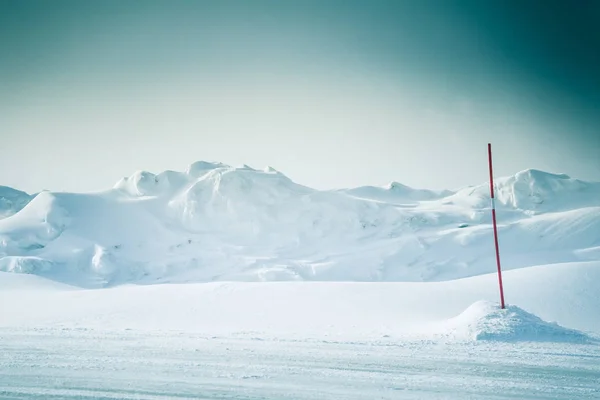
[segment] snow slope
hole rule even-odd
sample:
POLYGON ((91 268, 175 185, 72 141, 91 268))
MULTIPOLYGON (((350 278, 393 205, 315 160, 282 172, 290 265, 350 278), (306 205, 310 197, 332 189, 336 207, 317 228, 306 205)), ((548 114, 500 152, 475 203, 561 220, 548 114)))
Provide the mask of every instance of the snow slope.
POLYGON ((4 186, 0 186, 0 219, 8 217, 16 213, 26 206, 31 200, 35 196, 32 196, 24 192, 8 187, 4 186))
POLYGON ((188 332, 210 335, 238 335, 256 337, 367 339, 379 339, 386 336, 398 339, 431 339, 467 341, 478 340, 519 341, 584 342, 587 334, 600 335, 600 293, 597 289, 600 278, 600 262, 581 262, 539 266, 507 271, 505 275, 505 293, 509 306, 504 312, 498 309, 497 279, 495 273, 445 282, 227 282, 149 285, 126 285, 102 289, 81 289, 55 284, 33 275, 0 273, 0 329, 50 328, 151 331, 188 332))
MULTIPOLYGON (((232 167, 219 163, 195 162, 185 172, 167 171, 157 174, 141 171, 119 181, 113 189, 91 194, 42 192, 15 214, 0 220, 0 271, 27 273, 82 287, 102 287, 130 283, 148 283, 227 281, 442 281, 485 274, 495 270, 487 183, 453 192, 438 192, 412 189, 396 183, 386 188, 367 187, 333 191, 319 191, 298 184, 272 168, 256 170, 248 166, 232 167)), ((508 270, 543 264, 600 260, 600 183, 586 182, 536 170, 527 170, 497 181, 499 230, 503 267, 508 270)))

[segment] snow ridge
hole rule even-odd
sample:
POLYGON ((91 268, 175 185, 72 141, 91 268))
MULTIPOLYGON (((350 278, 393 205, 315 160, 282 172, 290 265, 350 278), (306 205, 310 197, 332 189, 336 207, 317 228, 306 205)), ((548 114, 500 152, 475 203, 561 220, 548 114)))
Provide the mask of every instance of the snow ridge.
MULTIPOLYGON (((112 286, 127 283, 203 282, 225 280, 256 281, 284 280, 355 281, 445 281, 494 272, 488 187, 485 183, 453 192, 413 189, 395 182, 385 187, 370 186, 334 191, 319 191, 296 183, 274 168, 255 169, 246 165, 234 167, 217 162, 198 161, 192 164, 184 172, 166 171, 156 174, 141 170, 118 181, 111 190, 90 194, 43 192, 33 197, 9 188, 0 190, 0 198, 11 199, 9 216, 0 220, 0 271, 38 274, 65 283, 86 287, 112 286)), ((552 174, 536 170, 527 170, 497 180, 499 231, 505 270, 541 264, 600 260, 600 183, 579 181, 562 174, 552 174)))

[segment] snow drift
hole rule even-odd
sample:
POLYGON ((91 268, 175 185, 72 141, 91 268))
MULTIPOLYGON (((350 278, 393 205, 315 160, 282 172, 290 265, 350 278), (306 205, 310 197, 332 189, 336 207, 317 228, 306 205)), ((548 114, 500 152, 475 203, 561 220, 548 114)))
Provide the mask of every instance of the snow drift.
MULTIPOLYGON (((14 214, 0 220, 0 271, 32 273, 58 281, 85 287, 111 286, 126 283, 200 282, 226 280, 263 281, 443 281, 493 272, 495 268, 487 183, 453 192, 414 189, 395 183, 383 188, 371 187, 330 191, 318 191, 298 184, 271 167, 259 171, 248 166, 232 167, 221 163, 199 161, 189 166, 185 172, 167 171, 157 174, 142 170, 122 179, 110 190, 89 194, 43 192, 32 198, 19 194, 7 209, 14 214)), ((527 170, 497 181, 499 229, 504 268, 508 270, 535 265, 600 259, 600 184, 535 170, 527 170)))

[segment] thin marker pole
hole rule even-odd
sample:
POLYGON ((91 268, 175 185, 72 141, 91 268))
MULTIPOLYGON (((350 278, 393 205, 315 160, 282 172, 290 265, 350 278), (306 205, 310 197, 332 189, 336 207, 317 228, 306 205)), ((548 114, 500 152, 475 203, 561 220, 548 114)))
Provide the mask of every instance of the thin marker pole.
POLYGON ((501 268, 499 249, 497 230, 494 190, 493 177, 492 158, 491 143, 488 143, 489 175, 490 173, 490 192, 491 196, 492 216, 494 237, 495 247, 497 266, 499 286, 501 304, 501 308, 504 309, 505 305, 503 287, 501 268))

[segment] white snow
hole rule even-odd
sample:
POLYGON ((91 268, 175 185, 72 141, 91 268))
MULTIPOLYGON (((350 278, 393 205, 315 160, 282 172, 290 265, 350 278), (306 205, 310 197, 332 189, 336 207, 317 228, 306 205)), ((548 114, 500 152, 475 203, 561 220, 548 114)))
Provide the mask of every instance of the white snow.
POLYGON ((30 283, 21 275, 16 289, 9 290, 16 274, 0 273, 0 304, 11 304, 10 308, 2 310, 0 327, 85 327, 99 329, 173 330, 209 334, 238 334, 246 332, 307 338, 338 337, 347 339, 383 337, 471 340, 491 337, 509 340, 531 340, 533 330, 541 330, 539 340, 569 340, 573 335, 566 329, 546 332, 547 325, 536 317, 593 335, 600 334, 600 293, 597 289, 600 278, 600 261, 537 266, 505 272, 505 294, 510 307, 501 313, 496 313, 498 298, 497 277, 493 274, 442 282, 395 282, 391 283, 355 282, 228 282, 146 285, 127 285, 103 289, 83 289, 61 285, 52 286, 32 275, 30 283))
POLYGON ((497 304, 479 300, 458 316, 446 321, 447 327, 450 331, 449 336, 456 337, 471 338, 475 340, 527 341, 548 341, 586 342, 591 339, 581 332, 563 327, 555 323, 549 323, 532 314, 525 311, 519 307, 510 305, 503 309, 497 304))
POLYGON ((527 398, 594 399, 600 394, 599 295, 600 261, 540 266, 508 271, 505 275, 508 309, 499 310, 494 274, 442 282, 227 282, 121 286, 91 290, 60 285, 34 275, 0 273, 0 398, 99 398, 164 399, 185 398, 228 399, 251 398, 273 399, 364 398, 401 399, 527 398))
POLYGON ((196 162, 184 172, 168 171, 157 174, 141 171, 119 181, 113 189, 91 194, 43 192, 11 205, 0 224, 0 398, 110 398, 161 399, 168 398, 305 399, 524 398, 583 399, 600 397, 600 184, 529 169, 497 181, 499 230, 507 308, 500 310, 487 183, 453 192, 414 189, 398 184, 321 192, 298 184, 273 168, 230 167, 217 162, 196 162))
MULTIPOLYGON (((213 162, 195 162, 185 172, 167 171, 157 174, 141 171, 119 181, 112 190, 90 194, 42 192, 17 213, 0 221, 0 270, 34 273, 59 281, 85 287, 111 286, 130 282, 145 283, 227 281, 443 281, 494 272, 488 188, 486 183, 454 192, 418 190, 395 183, 386 188, 368 187, 331 191, 319 191, 297 184, 271 167, 259 170, 246 166, 236 168, 213 162)), ((527 169, 511 177, 497 179, 499 231, 503 265, 506 270, 551 263, 597 260, 600 243, 600 183, 584 182, 561 175, 527 169)))
POLYGON ((374 200, 382 202, 400 205, 414 202, 438 199, 452 195, 452 191, 434 191, 423 189, 414 189, 395 181, 390 183, 386 187, 366 186, 341 190, 339 191, 355 197, 370 200, 374 200))
POLYGON ((52 331, 26 330, 0 333, 0 398, 7 399, 133 399, 140 400, 193 399, 423 399, 598 399, 600 371, 598 346, 548 343, 532 344, 485 342, 465 345, 418 342, 397 343, 384 338, 373 342, 323 340, 303 341, 254 337, 218 337, 181 333, 97 332, 83 328, 52 331))
POLYGON ((33 197, 26 193, 9 187, 4 186, 0 186, 0 219, 8 217, 18 212, 30 202, 33 197))

